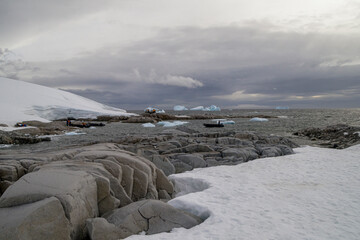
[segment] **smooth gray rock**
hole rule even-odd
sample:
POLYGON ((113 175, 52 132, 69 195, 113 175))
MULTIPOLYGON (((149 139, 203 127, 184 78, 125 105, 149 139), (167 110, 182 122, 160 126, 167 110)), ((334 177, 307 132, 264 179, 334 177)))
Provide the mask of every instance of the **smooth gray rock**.
POLYGON ((222 151, 222 157, 230 159, 231 158, 238 159, 239 162, 246 162, 254 159, 259 158, 259 154, 256 149, 248 147, 246 148, 228 148, 222 151))
POLYGON ((135 234, 144 231, 148 234, 154 234, 162 232, 167 232, 179 227, 190 228, 201 223, 201 219, 197 217, 179 210, 170 205, 158 200, 144 200, 142 201, 136 202, 122 208, 114 210, 104 215, 108 222, 113 224, 117 227, 126 229, 135 234))
POLYGON ((0 208, 8 207, 12 207, 24 204, 32 203, 38 201, 54 196, 59 199, 65 211, 65 214, 70 223, 71 229, 71 237, 80 239, 84 237, 85 219, 98 216, 97 191, 97 187, 95 179, 88 173, 81 171, 74 171, 55 169, 45 169, 27 174, 20 179, 7 189, 0 199, 0 208))
POLYGON ((180 154, 176 156, 176 160, 178 160, 189 165, 193 168, 201 168, 206 167, 206 163, 203 159, 203 158, 197 155, 193 154, 180 154))
POLYGON ((18 176, 16 167, 8 165, 0 165, 0 180, 7 180, 13 182, 17 180, 18 178, 18 176))
POLYGON ((168 158, 167 158, 163 156, 157 155, 153 155, 150 161, 154 163, 155 164, 157 168, 161 169, 165 174, 167 176, 175 173, 175 168, 171 163, 168 158))
POLYGON ((113 224, 109 223, 106 219, 102 218, 94 218, 92 219, 88 219, 86 222, 86 226, 89 238, 92 240, 114 240, 123 239, 131 235, 133 234, 127 230, 123 228, 117 227, 113 224))
POLYGON ((55 240, 70 240, 71 228, 68 220, 65 215, 62 205, 58 199, 54 197, 50 197, 36 202, 14 207, 4 208, 0 208, 0 240, 18 240, 29 239, 46 240, 50 239, 55 240))

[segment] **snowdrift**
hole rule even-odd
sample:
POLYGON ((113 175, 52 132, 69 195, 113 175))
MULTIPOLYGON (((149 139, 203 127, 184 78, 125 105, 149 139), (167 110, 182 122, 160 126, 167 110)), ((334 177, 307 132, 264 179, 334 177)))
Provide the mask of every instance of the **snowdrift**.
MULTIPOLYGON (((108 106, 80 96, 64 91, 29 83, 11 79, 0 77, 0 123, 12 126, 17 122, 35 120, 44 122, 48 122, 52 120, 69 117, 80 118, 92 118, 101 115, 132 115, 124 110, 108 106)), ((1 129, 6 130, 3 126, 1 129)))

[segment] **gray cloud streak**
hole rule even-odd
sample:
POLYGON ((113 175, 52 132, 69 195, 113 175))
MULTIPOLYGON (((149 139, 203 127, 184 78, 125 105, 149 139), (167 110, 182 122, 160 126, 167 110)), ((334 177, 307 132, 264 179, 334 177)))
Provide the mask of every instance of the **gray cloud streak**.
POLYGON ((129 109, 146 107, 150 104, 169 106, 177 103, 195 106, 199 105, 216 104, 224 107, 242 104, 252 104, 271 107, 284 104, 296 107, 312 107, 316 102, 323 106, 327 105, 341 107, 357 107, 355 101, 359 102, 360 76, 360 34, 340 34, 302 33, 278 31, 268 23, 250 23, 244 27, 235 26, 206 28, 189 27, 163 30, 154 38, 134 43, 130 46, 106 48, 65 62, 33 63, 22 69, 18 69, 16 75, 22 79, 50 86, 70 89, 74 92, 113 105, 121 106, 125 104, 129 109), (242 91, 246 94, 258 94, 265 97, 245 99, 217 98, 213 96, 229 96, 237 91, 242 91), (304 98, 292 98, 297 95, 304 98), (157 73, 150 77, 152 71, 157 73), (310 97, 320 95, 321 97, 310 97))

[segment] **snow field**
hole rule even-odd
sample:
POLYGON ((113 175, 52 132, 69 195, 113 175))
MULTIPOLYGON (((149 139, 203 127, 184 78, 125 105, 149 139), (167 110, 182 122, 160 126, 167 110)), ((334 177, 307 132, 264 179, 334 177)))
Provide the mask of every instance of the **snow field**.
POLYGON ((170 176, 173 180, 181 183, 176 186, 184 191, 179 193, 180 196, 168 202, 173 206, 186 210, 203 217, 210 216, 203 223, 191 229, 178 228, 169 233, 164 233, 146 236, 132 236, 128 239, 275 239, 348 239, 360 239, 360 162, 360 145, 343 150, 323 149, 311 147, 295 148, 296 154, 281 157, 260 159, 234 166, 222 166, 200 169, 170 176))
POLYGON ((52 120, 69 117, 80 118, 92 118, 101 115, 133 115, 121 109, 111 107, 77 95, 64 91, 25 82, 0 77, 0 123, 7 124, 10 128, 0 127, 0 130, 13 130, 12 126, 18 122, 25 121, 35 120, 43 122, 48 122, 52 120))

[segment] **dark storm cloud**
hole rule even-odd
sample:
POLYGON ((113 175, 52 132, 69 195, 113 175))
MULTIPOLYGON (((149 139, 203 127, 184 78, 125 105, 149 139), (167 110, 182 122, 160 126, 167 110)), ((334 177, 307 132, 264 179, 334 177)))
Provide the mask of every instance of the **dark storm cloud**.
POLYGON ((163 30, 154 38, 134 43, 130 46, 105 48, 99 51, 85 55, 81 58, 62 62, 38 63, 39 71, 31 76, 31 81, 54 87, 62 87, 97 100, 119 106, 126 103, 128 108, 140 108, 152 105, 170 106, 176 104, 182 104, 194 106, 216 104, 221 106, 254 105, 266 106, 287 105, 302 107, 311 107, 317 104, 323 105, 336 103, 338 107, 357 107, 356 102, 360 102, 359 88, 360 76, 360 35, 285 32, 276 30, 275 26, 263 22, 261 23, 251 23, 242 27, 236 26, 205 28, 183 28, 163 30), (164 84, 168 80, 175 80, 171 85, 164 84), (178 83, 187 79, 189 83, 182 85, 178 83), (80 92, 75 89, 89 89, 80 92), (106 93, 106 99, 101 97, 106 93))

